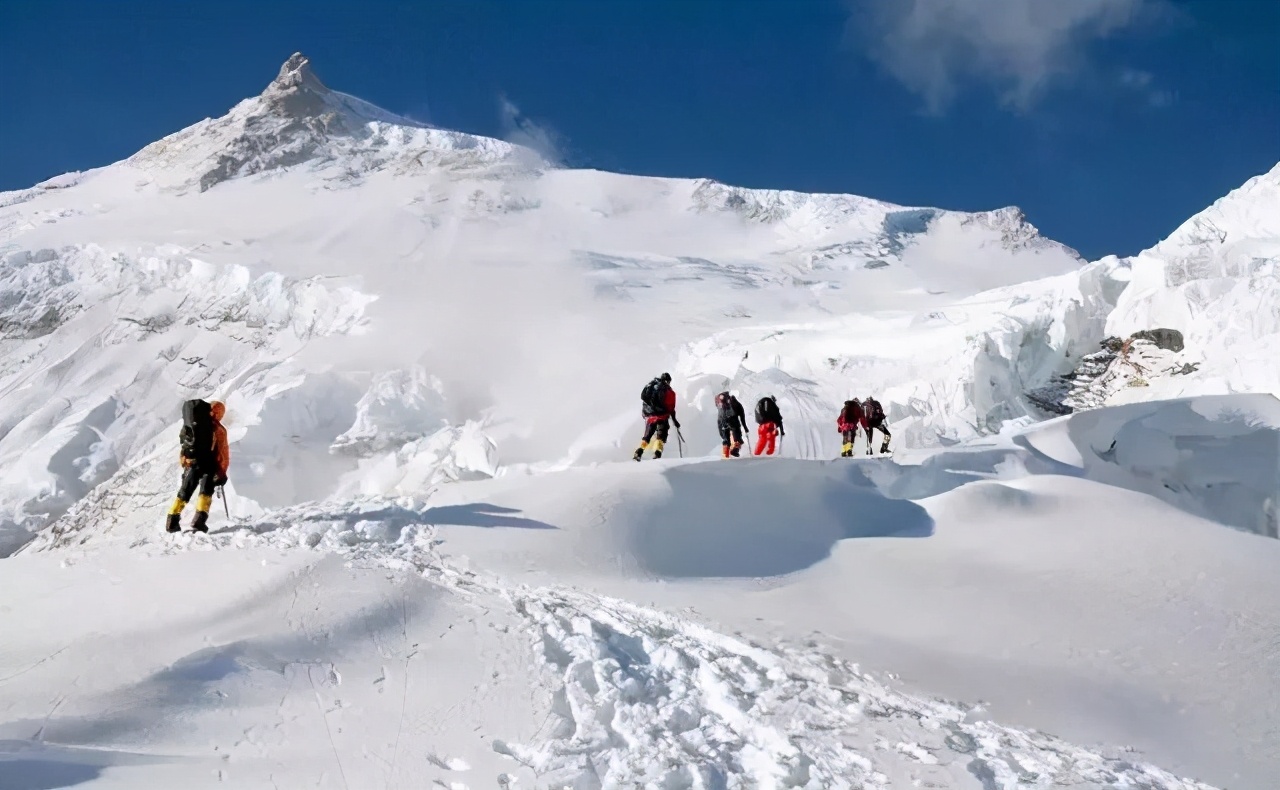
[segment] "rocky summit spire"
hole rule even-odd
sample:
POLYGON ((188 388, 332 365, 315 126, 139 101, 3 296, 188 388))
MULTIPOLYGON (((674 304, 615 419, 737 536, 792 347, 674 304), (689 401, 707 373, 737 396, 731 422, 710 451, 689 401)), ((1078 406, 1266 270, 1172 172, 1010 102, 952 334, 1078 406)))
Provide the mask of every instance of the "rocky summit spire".
POLYGON ((315 77, 308 58, 300 52, 295 52, 283 64, 271 87, 281 90, 304 87, 314 90, 324 91, 328 89, 315 77))
POLYGON ((294 118, 314 117, 328 110, 326 98, 331 92, 315 75, 311 68, 309 59, 301 53, 294 53, 285 61, 276 77, 261 94, 261 98, 277 113, 294 118))

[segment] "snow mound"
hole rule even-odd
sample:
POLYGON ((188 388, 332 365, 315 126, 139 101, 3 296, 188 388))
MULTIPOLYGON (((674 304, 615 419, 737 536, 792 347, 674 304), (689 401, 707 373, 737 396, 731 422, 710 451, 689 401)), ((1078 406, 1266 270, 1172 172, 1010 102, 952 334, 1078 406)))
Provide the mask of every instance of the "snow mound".
MULTIPOLYGON (((1072 416, 1065 423, 1066 433, 1080 455, 1083 473, 1091 479, 1149 494, 1189 512, 1235 528, 1273 538, 1280 537, 1276 513, 1280 502, 1280 400, 1270 395, 1242 395, 1150 402, 1089 411, 1072 416)), ((1038 432, 1030 432, 1027 437, 1034 446, 1038 432)), ((1056 426, 1041 428, 1040 433, 1061 429, 1056 426)))

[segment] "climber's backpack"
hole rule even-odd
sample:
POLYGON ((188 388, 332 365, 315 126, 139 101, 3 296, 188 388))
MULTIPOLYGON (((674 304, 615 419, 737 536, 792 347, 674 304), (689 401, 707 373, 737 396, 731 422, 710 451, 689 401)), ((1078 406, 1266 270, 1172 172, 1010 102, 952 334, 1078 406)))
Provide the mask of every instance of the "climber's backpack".
POLYGON ((179 436, 182 457, 189 460, 196 466, 209 466, 213 458, 213 421, 210 402, 199 399, 185 401, 182 409, 183 423, 179 436))

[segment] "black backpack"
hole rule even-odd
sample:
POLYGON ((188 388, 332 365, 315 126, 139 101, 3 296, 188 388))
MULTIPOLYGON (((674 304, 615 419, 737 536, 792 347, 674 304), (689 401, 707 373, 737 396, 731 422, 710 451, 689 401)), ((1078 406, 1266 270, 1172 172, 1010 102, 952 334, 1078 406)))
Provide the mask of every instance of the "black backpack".
POLYGON ((765 396, 758 401, 755 412, 755 419, 758 424, 769 423, 775 423, 779 421, 780 415, 777 405, 773 397, 765 396))
POLYGON ((864 409, 868 421, 882 420, 885 415, 879 402, 874 399, 869 399, 865 402, 864 409))
POLYGON ((841 415, 842 420, 846 423, 852 424, 857 423, 863 414, 862 406, 856 398, 845 402, 841 415))
POLYGON ((191 460, 195 466, 211 466, 213 460, 213 421, 210 402, 199 399, 185 401, 182 408, 183 424, 179 436, 182 457, 191 460))
POLYGON ((670 386, 660 378, 655 378, 642 389, 641 398, 643 406, 643 414, 648 417, 667 413, 666 396, 670 386))

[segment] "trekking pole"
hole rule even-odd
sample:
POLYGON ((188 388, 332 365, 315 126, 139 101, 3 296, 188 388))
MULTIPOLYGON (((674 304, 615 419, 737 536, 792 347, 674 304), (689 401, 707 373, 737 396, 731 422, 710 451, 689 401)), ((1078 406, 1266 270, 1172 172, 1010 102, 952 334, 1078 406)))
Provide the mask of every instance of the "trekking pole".
POLYGON ((224 504, 224 510, 229 521, 230 520, 229 507, 225 494, 225 490, 224 486, 218 486, 218 493, 224 504))
POLYGON ((683 458, 683 450, 684 442, 682 434, 679 427, 677 425, 676 430, 678 441, 678 446, 680 457, 683 458))

